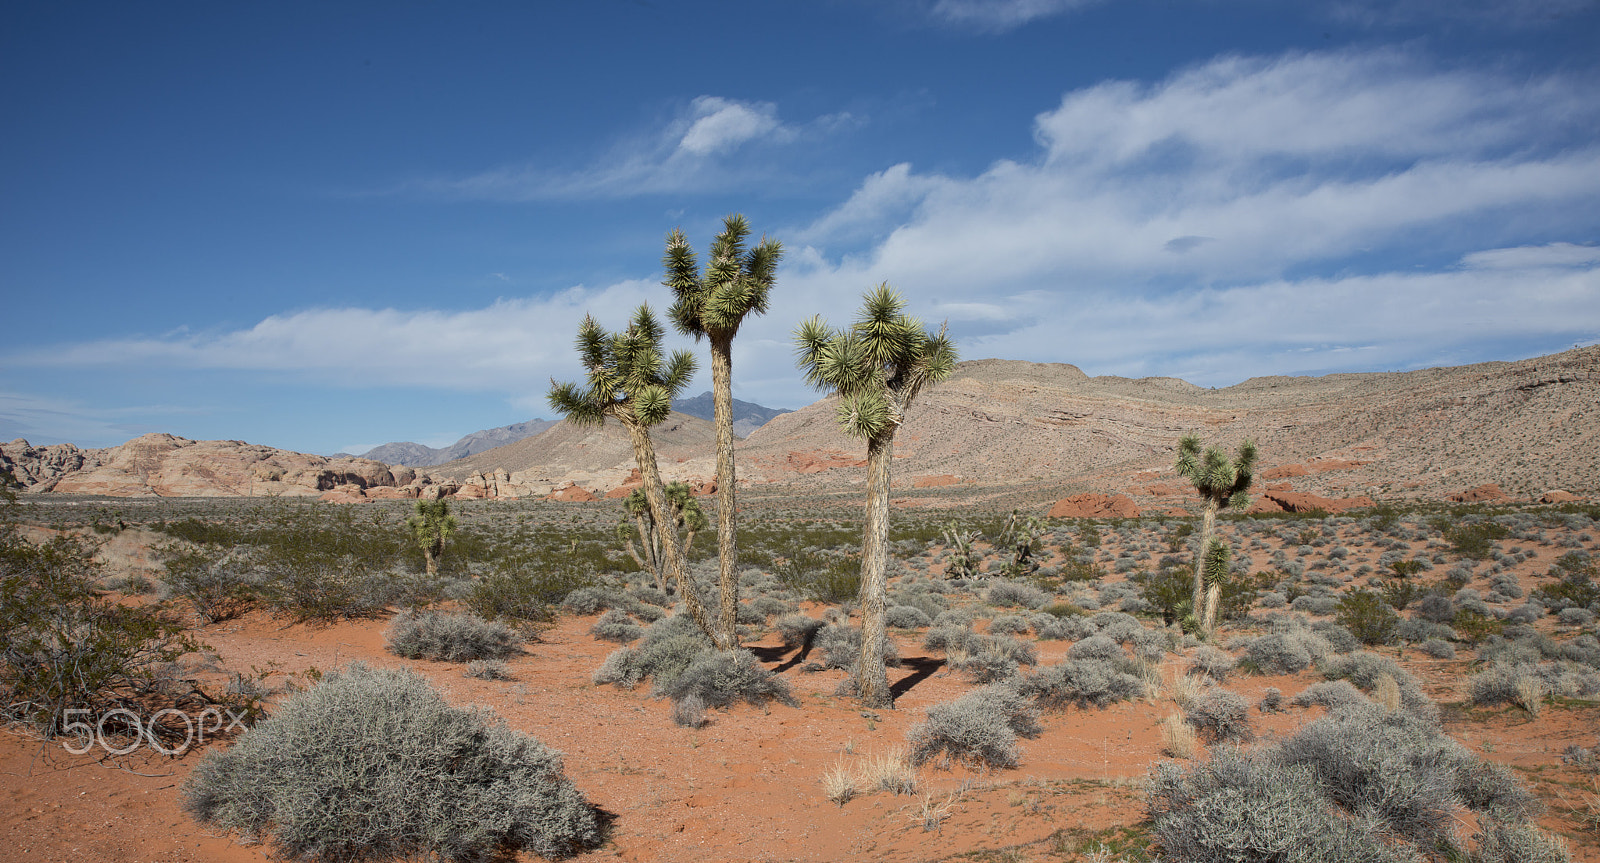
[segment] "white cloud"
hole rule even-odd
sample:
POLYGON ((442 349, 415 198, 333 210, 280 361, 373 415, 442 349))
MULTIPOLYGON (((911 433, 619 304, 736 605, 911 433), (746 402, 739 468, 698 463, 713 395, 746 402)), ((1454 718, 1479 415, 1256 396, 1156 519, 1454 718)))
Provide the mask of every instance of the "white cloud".
POLYGON ((84 447, 110 446, 118 444, 148 431, 138 421, 153 415, 169 416, 205 413, 202 409, 169 405, 152 405, 115 407, 91 406, 74 399, 20 392, 0 391, 0 443, 20 437, 37 446, 70 441, 84 447))
POLYGON ((777 118, 777 109, 774 103, 743 103, 712 96, 700 96, 694 100, 691 109, 692 121, 678 142, 678 150, 697 155, 709 155, 728 151, 748 141, 762 137, 791 138, 794 132, 783 127, 777 118))
POLYGON ((1600 246, 1565 243, 1552 243, 1539 246, 1526 246, 1477 252, 1465 256, 1461 262, 1464 267, 1484 269, 1510 269, 1552 267, 1582 267, 1600 264, 1600 246))
POLYGON ((934 18, 950 24, 970 26, 982 31, 1003 32, 1011 30, 1037 19, 1062 14, 1098 4, 1102 0, 937 0, 930 11, 934 18))
POLYGON ((624 197, 692 190, 702 193, 771 170, 751 161, 743 151, 789 144, 808 136, 825 136, 858 123, 849 113, 824 115, 798 127, 781 122, 776 103, 736 100, 702 94, 661 127, 616 143, 591 164, 574 170, 536 164, 499 167, 463 177, 439 177, 410 180, 386 192, 464 199, 531 201, 602 196, 624 197))

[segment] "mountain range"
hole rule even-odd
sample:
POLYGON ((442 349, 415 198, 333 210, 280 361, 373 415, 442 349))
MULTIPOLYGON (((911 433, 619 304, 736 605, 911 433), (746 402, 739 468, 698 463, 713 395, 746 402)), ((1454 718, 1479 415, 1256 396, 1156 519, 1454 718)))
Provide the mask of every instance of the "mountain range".
MULTIPOLYGON (((469 458, 492 449, 534 437, 556 425, 559 421, 534 419, 525 422, 474 432, 444 448, 435 448, 409 441, 386 443, 358 455, 339 453, 330 458, 359 458, 412 467, 431 467, 469 458)), ((743 438, 771 419, 789 411, 766 407, 734 398, 733 402, 734 416, 733 430, 736 437, 743 438)), ((697 396, 673 401, 673 409, 686 415, 708 420, 714 419, 713 395, 710 390, 697 396)))
MULTIPOLYGON (((1172 467, 1177 439, 1188 433, 1230 448, 1246 438, 1259 444, 1263 489, 1316 495, 1438 499, 1454 496, 1537 498, 1558 490, 1589 498, 1600 496, 1600 345, 1524 360, 1402 372, 1254 378, 1227 388, 1207 389, 1173 378, 1090 377, 1074 366, 987 359, 959 363, 949 381, 924 390, 895 438, 894 488, 902 503, 950 501, 949 486, 966 498, 1023 503, 1079 492, 1123 492, 1144 508, 1192 505, 1172 467)), ((0 469, 12 471, 27 490, 119 495, 322 495, 334 500, 419 496, 589 498, 616 492, 637 481, 629 437, 616 423, 588 429, 557 421, 530 437, 421 469, 364 459, 311 456, 232 441, 195 442, 166 435, 148 435, 118 447, 83 451, 69 444, 33 448, 22 440, 0 445, 0 469)), ((845 436, 836 425, 832 398, 769 419, 736 444, 740 486, 791 496, 858 488, 865 478, 863 443, 845 436)), ((663 475, 706 487, 715 474, 714 429, 709 421, 682 412, 652 430, 663 475)))

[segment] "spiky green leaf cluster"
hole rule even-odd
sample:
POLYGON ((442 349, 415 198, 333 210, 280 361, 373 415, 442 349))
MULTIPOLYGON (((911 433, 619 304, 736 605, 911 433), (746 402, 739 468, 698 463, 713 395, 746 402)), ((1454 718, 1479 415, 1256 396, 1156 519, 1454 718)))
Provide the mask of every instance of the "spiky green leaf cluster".
POLYGON ((434 500, 417 500, 414 505, 414 513, 407 521, 407 525, 418 542, 428 546, 439 543, 454 533, 458 525, 457 517, 450 513, 448 500, 442 498, 434 500))
POLYGON ((724 229, 714 240, 709 252, 709 260, 703 274, 684 233, 676 229, 669 234, 663 262, 667 275, 664 284, 674 291, 676 300, 668 315, 680 333, 697 338, 732 339, 747 313, 763 314, 767 311, 769 294, 775 278, 776 267, 782 255, 781 242, 764 237, 753 249, 745 246, 751 229, 742 215, 734 214, 724 220, 724 229))
POLYGON ((891 433, 904 419, 904 412, 923 387, 949 379, 956 361, 956 351, 943 326, 937 333, 925 331, 920 320, 904 314, 905 300, 885 282, 864 295, 864 303, 855 323, 847 329, 832 330, 819 315, 801 323, 795 332, 797 362, 809 386, 841 396, 836 416, 841 428, 854 437, 869 440, 891 433))
POLYGON ((1203 562, 1204 579, 1207 584, 1221 584, 1227 581, 1231 556, 1231 547, 1221 539, 1213 538, 1205 552, 1203 562))
POLYGON ((1178 474, 1190 480, 1201 496, 1222 506, 1241 509, 1248 505, 1248 498, 1241 494, 1251 486, 1258 452, 1254 443, 1248 440, 1241 443, 1234 458, 1230 460, 1226 452, 1219 447, 1213 446, 1201 451, 1201 442, 1197 436, 1187 435, 1181 439, 1175 468, 1178 474))
POLYGON ((547 399, 553 409, 578 426, 599 426, 607 416, 648 427, 664 421, 671 412, 671 403, 695 373, 695 360, 688 351, 678 351, 664 359, 662 341, 664 332, 647 305, 640 305, 626 329, 610 334, 588 315, 580 325, 575 344, 588 375, 587 385, 553 382, 547 399))

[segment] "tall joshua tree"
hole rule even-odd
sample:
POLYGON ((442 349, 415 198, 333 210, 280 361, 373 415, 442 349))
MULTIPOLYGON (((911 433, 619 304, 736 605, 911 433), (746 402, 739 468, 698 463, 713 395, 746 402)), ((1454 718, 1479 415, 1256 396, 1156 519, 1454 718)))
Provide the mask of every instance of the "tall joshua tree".
POLYGON ((662 353, 663 330, 646 304, 641 305, 625 330, 609 334, 589 315, 581 323, 575 344, 588 374, 587 387, 552 380, 548 400, 551 407, 577 426, 600 427, 608 417, 616 420, 628 431, 643 482, 642 488, 654 523, 666 572, 676 583, 691 617, 719 648, 730 648, 708 618, 686 569, 684 555, 679 546, 672 509, 663 486, 649 428, 665 420, 670 413, 672 400, 693 377, 696 362, 687 351, 676 351, 664 364, 662 353))
POLYGON ((1188 434, 1180 440, 1175 468, 1178 474, 1190 480, 1204 501, 1203 519, 1199 549, 1196 556, 1192 590, 1192 607, 1194 616, 1203 633, 1209 636, 1214 627, 1222 581, 1226 578, 1229 553, 1226 544, 1214 537, 1215 520, 1218 510, 1225 507, 1242 510, 1249 505, 1249 498, 1244 493, 1252 484, 1257 452, 1256 444, 1247 440, 1240 444, 1232 461, 1221 447, 1211 446, 1202 451, 1200 438, 1188 434))
POLYGON ((705 273, 701 274, 693 251, 681 229, 668 234, 664 264, 668 275, 665 284, 674 291, 676 301, 668 313, 680 333, 708 340, 710 346, 717 456, 719 586, 719 626, 727 643, 737 644, 736 617, 738 598, 734 445, 731 384, 731 344, 746 314, 765 314, 776 266, 783 252, 780 242, 764 238, 754 248, 745 248, 750 229, 743 215, 734 214, 725 218, 723 231, 713 240, 705 273))
POLYGON ((416 500, 413 514, 407 521, 407 525, 424 554, 427 575, 437 575, 439 562, 447 539, 458 526, 457 518, 449 512, 448 500, 440 498, 435 500, 416 500))
POLYGON ((861 603, 863 640, 856 680, 860 702, 869 709, 893 707, 883 656, 885 643, 886 577, 890 482, 893 440, 913 400, 924 387, 949 379, 956 361, 956 352, 943 327, 936 333, 924 331, 920 321, 904 314, 904 300, 885 283, 867 293, 855 324, 844 330, 831 330, 819 315, 802 323, 795 332, 798 363, 809 385, 841 397, 835 418, 845 433, 866 441, 868 450, 868 495, 862 553, 861 603))

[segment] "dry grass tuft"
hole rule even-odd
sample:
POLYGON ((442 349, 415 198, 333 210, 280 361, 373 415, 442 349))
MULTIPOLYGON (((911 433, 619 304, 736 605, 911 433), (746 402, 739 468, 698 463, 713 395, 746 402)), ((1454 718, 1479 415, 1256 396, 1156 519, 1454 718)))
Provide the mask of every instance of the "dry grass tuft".
POLYGON ((1374 701, 1382 706, 1389 713, 1397 712, 1401 706, 1401 693, 1397 682, 1394 677, 1386 673, 1379 675, 1375 683, 1373 693, 1374 701))
POLYGON ((1539 716, 1545 694, 1545 688, 1541 679, 1531 674, 1525 674, 1517 677, 1515 702, 1533 716, 1539 716))
POLYGON ((1194 728, 1180 713, 1171 713, 1162 721, 1163 752, 1172 757, 1186 759, 1191 758, 1197 747, 1197 736, 1194 728))
POLYGON ((841 761, 824 773, 822 783, 825 794, 827 798, 842 807, 855 796, 858 790, 855 772, 847 765, 841 761))
POLYGON ((896 794, 915 794, 918 786, 918 778, 915 768, 911 765, 906 747, 895 747, 879 755, 866 758, 861 762, 855 775, 857 786, 869 790, 881 790, 896 794))

